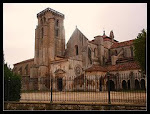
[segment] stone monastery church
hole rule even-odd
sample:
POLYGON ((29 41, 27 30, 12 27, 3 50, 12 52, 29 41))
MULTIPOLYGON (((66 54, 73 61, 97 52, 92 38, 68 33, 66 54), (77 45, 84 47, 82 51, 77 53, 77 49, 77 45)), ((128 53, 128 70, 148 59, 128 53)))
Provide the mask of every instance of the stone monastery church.
POLYGON ((34 58, 30 59, 14 64, 13 72, 20 74, 22 78, 22 90, 49 90, 52 84, 53 90, 58 91, 72 91, 76 89, 78 90, 95 91, 103 91, 107 90, 107 77, 106 75, 108 71, 110 74, 110 82, 111 90, 128 89, 145 88, 145 83, 146 79, 140 72, 140 66, 135 62, 133 58, 134 54, 133 49, 133 40, 126 41, 122 42, 118 42, 115 38, 113 31, 110 31, 110 34, 108 36, 103 33, 103 35, 98 35, 93 38, 90 42, 87 37, 76 27, 69 40, 66 45, 65 43, 64 14, 61 13, 50 8, 46 8, 46 9, 42 11, 37 14, 38 24, 35 30, 35 47, 34 58))

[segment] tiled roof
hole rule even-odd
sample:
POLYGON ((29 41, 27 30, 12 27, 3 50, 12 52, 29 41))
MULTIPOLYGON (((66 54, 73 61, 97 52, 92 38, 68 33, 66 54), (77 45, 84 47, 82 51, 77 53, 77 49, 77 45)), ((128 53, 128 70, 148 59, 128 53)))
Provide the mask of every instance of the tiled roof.
POLYGON ((115 43, 110 47, 112 48, 116 48, 121 47, 128 46, 132 45, 134 40, 131 40, 127 41, 115 43))
POLYGON ((30 59, 23 61, 13 64, 15 65, 28 62, 34 61, 34 58, 31 58, 33 59, 30 59))
POLYGON ((107 69, 99 65, 93 65, 93 66, 85 70, 85 71, 89 72, 94 71, 99 71, 106 72, 107 70, 107 69))
POLYGON ((105 72, 110 71, 122 71, 129 70, 140 69, 140 67, 138 63, 136 62, 129 62, 127 63, 121 64, 111 65, 103 67, 99 65, 94 65, 91 67, 85 70, 88 72, 97 71, 105 72))
POLYGON ((140 67, 138 63, 136 62, 130 62, 122 64, 110 65, 105 68, 109 71, 122 71, 129 70, 140 69, 140 67))

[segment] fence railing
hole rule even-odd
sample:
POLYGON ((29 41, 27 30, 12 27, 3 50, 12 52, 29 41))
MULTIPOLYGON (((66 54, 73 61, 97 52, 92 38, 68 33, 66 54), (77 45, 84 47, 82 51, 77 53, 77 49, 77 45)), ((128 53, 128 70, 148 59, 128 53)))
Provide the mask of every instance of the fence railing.
POLYGON ((108 75, 102 76, 87 76, 72 78, 66 79, 62 77, 50 79, 52 78, 50 78, 44 81, 49 83, 38 82, 39 90, 22 90, 21 95, 20 101, 47 101, 52 103, 53 102, 93 102, 110 103, 108 104, 115 103, 138 103, 145 104, 146 102, 146 78, 144 78, 140 75, 134 75, 134 77, 129 75, 118 75, 120 76, 107 74, 108 75))

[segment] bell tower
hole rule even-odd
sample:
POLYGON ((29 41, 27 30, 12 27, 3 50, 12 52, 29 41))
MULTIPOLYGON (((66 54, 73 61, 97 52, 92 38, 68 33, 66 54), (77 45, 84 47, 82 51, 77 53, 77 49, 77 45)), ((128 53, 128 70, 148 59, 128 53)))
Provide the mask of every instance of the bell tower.
MULTIPOLYGON (((34 65, 36 66, 38 73, 38 79, 46 77, 46 74, 50 72, 49 66, 51 61, 55 60, 55 57, 58 56, 64 56, 65 48, 65 38, 64 21, 64 16, 63 14, 56 11, 50 8, 46 8, 46 9, 42 11, 37 14, 38 24, 36 27, 35 32, 35 50, 34 61, 34 65)), ((41 90, 44 87, 40 87, 41 90)))
POLYGON ((56 11, 50 8, 48 8, 44 10, 37 14, 38 22, 38 24, 35 30, 35 59, 34 63, 39 65, 41 64, 48 65, 48 61, 54 60, 55 56, 64 56, 65 46, 65 38, 64 21, 64 16, 63 14, 56 11))

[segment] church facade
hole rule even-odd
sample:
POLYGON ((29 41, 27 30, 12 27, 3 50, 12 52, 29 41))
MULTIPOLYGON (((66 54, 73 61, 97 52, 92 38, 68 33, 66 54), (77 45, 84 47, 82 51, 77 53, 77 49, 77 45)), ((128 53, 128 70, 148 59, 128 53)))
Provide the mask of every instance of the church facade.
POLYGON ((93 40, 89 41, 87 37, 76 27, 67 44, 65 44, 64 14, 61 13, 50 8, 46 8, 46 9, 37 14, 38 24, 35 30, 35 49, 34 58, 30 59, 14 64, 13 72, 20 74, 22 78, 22 90, 49 90, 53 84, 53 90, 58 91, 71 91, 75 89, 90 91, 103 91, 107 90, 107 80, 106 73, 110 72, 110 77, 112 89, 117 90, 127 88, 133 89, 137 88, 145 88, 146 79, 140 72, 140 67, 137 62, 133 59, 134 53, 133 40, 126 41, 122 42, 118 42, 118 41, 114 39, 114 35, 113 31, 110 31, 110 35, 108 36, 104 34, 95 36, 93 40), (54 82, 51 84, 51 80, 54 82))

